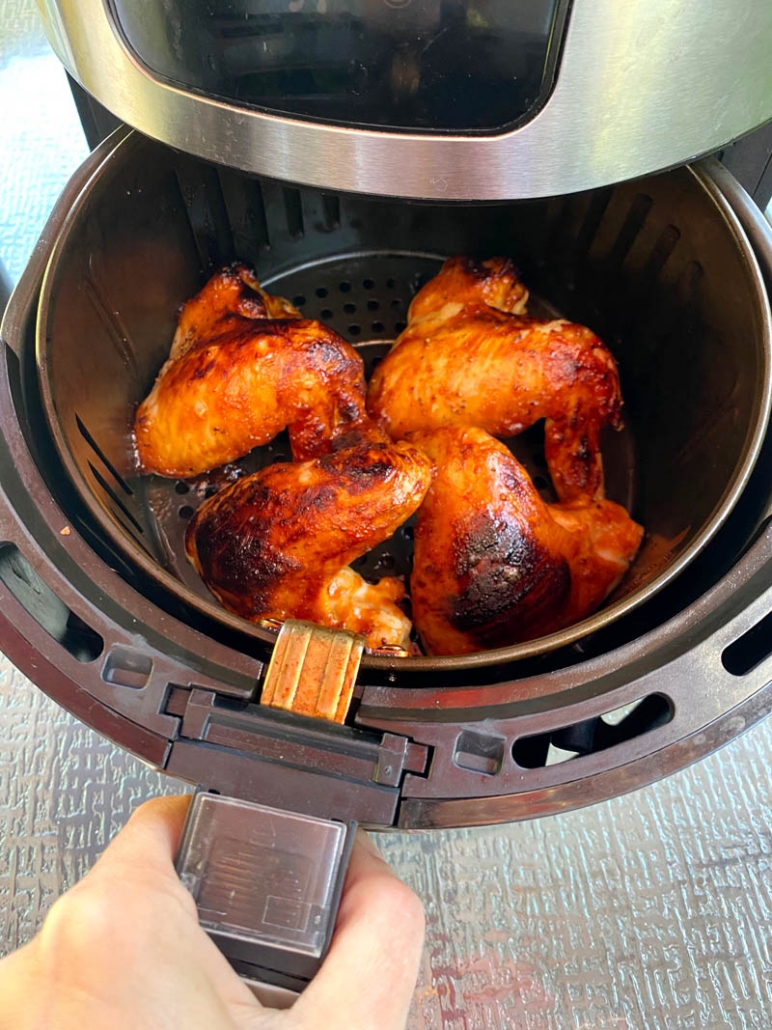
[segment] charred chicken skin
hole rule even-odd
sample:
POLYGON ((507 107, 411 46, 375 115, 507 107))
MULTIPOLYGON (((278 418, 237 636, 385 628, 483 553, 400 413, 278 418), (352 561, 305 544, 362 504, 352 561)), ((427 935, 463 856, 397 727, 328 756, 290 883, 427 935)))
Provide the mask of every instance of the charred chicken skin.
POLYGON ((418 508, 430 484, 432 472, 431 460, 410 443, 372 443, 364 439, 352 447, 302 463, 275 464, 229 486, 204 503, 189 524, 186 537, 187 555, 212 593, 230 611, 249 620, 298 618, 363 634, 370 648, 408 645, 411 622, 397 604, 404 595, 404 584, 395 578, 385 578, 371 586, 347 565, 389 536, 418 508))
POLYGON ((242 457, 255 447, 267 443, 288 426, 294 458, 301 460, 330 452, 335 439, 354 430, 364 433, 372 428, 365 412, 365 385, 362 359, 346 341, 321 323, 302 319, 299 312, 283 298, 268 295, 244 266, 235 265, 218 273, 183 307, 169 357, 146 400, 138 408, 135 423, 135 438, 141 471, 168 476, 190 477, 242 457))
POLYGON ((621 396, 615 359, 598 337, 585 327, 562 320, 542 322, 524 315, 528 294, 510 260, 496 258, 478 263, 459 256, 446 261, 440 273, 417 293, 409 308, 408 325, 374 373, 369 386, 368 409, 382 421, 394 439, 447 426, 476 426, 500 438, 514 435, 545 418, 545 452, 554 486, 561 502, 584 497, 603 498, 603 469, 598 437, 604 425, 620 426, 621 396))
POLYGON ((585 498, 552 505, 544 503, 525 470, 504 445, 479 428, 446 428, 412 438, 435 463, 435 477, 418 515, 411 586, 414 623, 429 654, 458 655, 508 645, 548 634, 582 619, 598 607, 624 575, 640 545, 643 531, 622 507, 610 501, 585 498))

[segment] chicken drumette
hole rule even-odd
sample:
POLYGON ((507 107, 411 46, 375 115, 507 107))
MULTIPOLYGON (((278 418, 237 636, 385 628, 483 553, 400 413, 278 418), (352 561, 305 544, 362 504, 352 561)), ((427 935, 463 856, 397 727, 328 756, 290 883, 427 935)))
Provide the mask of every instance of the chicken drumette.
POLYGON ((510 261, 498 258, 478 263, 459 257, 446 261, 440 273, 419 291, 410 305, 407 327, 372 376, 368 397, 368 410, 383 421, 393 439, 445 426, 477 426, 500 438, 514 435, 545 418, 545 452, 555 490, 562 502, 581 497, 603 498, 603 470, 598 438, 603 425, 620 426, 621 395, 615 359, 598 337, 587 328, 562 320, 540 321, 524 316, 527 293, 510 261))
POLYGON ((525 470, 504 445, 479 428, 447 428, 416 436, 413 441, 435 462, 435 477, 417 517, 411 591, 414 621, 426 649, 433 654, 462 654, 508 645, 547 634, 574 623, 596 609, 625 574, 640 544, 643 532, 622 507, 612 501, 587 498, 551 505, 543 502, 525 470))
POLYGON ((140 470, 168 476, 193 476, 246 455, 253 447, 267 443, 288 426, 294 458, 300 460, 329 452, 333 440, 353 430, 372 435, 374 429, 365 414, 365 386, 362 360, 355 350, 333 331, 319 322, 302 319, 299 312, 285 299, 267 294, 244 266, 235 265, 218 273, 183 307, 169 357, 146 400, 139 407, 134 425, 140 470))
POLYGON ((431 482, 431 461, 412 444, 363 442, 320 458, 299 463, 272 465, 227 487, 202 505, 189 524, 186 539, 188 556, 210 590, 227 609, 249 620, 298 618, 363 634, 369 647, 408 646, 411 622, 397 605, 405 593, 402 581, 387 577, 372 586, 347 565, 386 538, 418 508, 431 482))

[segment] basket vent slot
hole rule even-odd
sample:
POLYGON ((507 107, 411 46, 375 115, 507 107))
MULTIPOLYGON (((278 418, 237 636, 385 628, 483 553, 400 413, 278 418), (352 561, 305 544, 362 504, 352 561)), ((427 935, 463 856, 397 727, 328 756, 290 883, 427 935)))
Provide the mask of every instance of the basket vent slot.
POLYGON ((117 471, 114 466, 106 456, 99 446, 94 438, 81 419, 76 413, 76 425, 82 437, 112 476, 117 484, 124 492, 128 496, 132 496, 133 492, 121 475, 117 471))
POLYGON ((745 676, 759 666, 772 652, 772 611, 725 649, 722 654, 722 663, 727 672, 736 677, 745 676))
POLYGON ((639 194, 633 201, 618 235, 612 246, 609 256, 609 263, 612 268, 622 265, 644 225, 653 204, 653 198, 645 194, 639 194))
POLYGON ((283 188, 283 193, 286 215, 288 232, 292 238, 299 238, 303 236, 305 231, 304 224, 301 195, 299 190, 290 188, 283 188))
POLYGON ((645 274, 648 280, 653 283, 658 277, 664 266, 668 261, 680 239, 681 233, 675 225, 668 225, 662 231, 645 266, 645 274))
POLYGON ((594 241, 613 194, 613 188, 598 189, 592 196, 586 214, 576 238, 574 250, 574 256, 576 260, 582 259, 589 251, 594 241))
POLYGON ((254 179, 246 179, 238 173, 229 169, 222 168, 217 171, 231 229, 235 255, 238 259, 256 263, 261 250, 270 249, 270 241, 262 188, 260 182, 254 179))
POLYGON ((82 663, 93 662, 104 650, 104 640, 60 599, 40 577, 14 543, 0 544, 0 580, 20 605, 50 637, 82 663))
POLYGON ((693 261, 688 264, 681 277, 678 283, 677 289, 678 293, 678 308, 682 310, 687 309, 694 303, 699 286, 704 276, 704 270, 702 265, 698 261, 693 261))
POLYGON ((323 223, 325 231, 330 232, 339 228, 341 219, 340 210, 340 203, 337 196, 328 194, 322 195, 323 223))
POLYGON ((139 522, 122 501, 101 474, 90 461, 88 465, 94 477, 105 492, 126 519, 134 528, 139 534, 144 534, 144 530, 139 522))
POLYGON ((234 256, 234 243, 226 203, 220 181, 215 168, 182 166, 175 171, 175 175, 198 253, 203 268, 212 270, 233 260, 234 256))
POLYGON ((545 733, 520 738, 513 744, 513 757, 516 763, 523 768, 538 768, 571 760, 579 756, 595 754, 617 745, 630 741, 670 722, 673 716, 673 706, 669 699, 660 694, 652 694, 613 710, 598 717, 567 725, 545 733))

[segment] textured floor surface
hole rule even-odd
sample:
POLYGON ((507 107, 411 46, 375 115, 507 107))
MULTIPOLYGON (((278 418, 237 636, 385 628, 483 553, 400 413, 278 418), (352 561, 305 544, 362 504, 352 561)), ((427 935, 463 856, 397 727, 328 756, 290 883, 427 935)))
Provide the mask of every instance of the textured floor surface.
MULTIPOLYGON (((772 785, 769 774, 772 726, 768 721, 703 763, 645 790, 583 811, 511 826, 415 835, 391 834, 379 838, 386 858, 424 899, 428 918, 427 944, 410 1024, 411 1030, 568 1030, 739 1030, 772 1028, 772 785)), ((143 799, 179 788, 121 752, 67 715, 0 657, 0 953, 30 938, 54 898, 90 867, 106 841, 143 799)), ((0 255, 13 276, 18 276, 62 184, 86 151, 63 75, 40 34, 33 0, 3 0, 0 12, 0 255)))

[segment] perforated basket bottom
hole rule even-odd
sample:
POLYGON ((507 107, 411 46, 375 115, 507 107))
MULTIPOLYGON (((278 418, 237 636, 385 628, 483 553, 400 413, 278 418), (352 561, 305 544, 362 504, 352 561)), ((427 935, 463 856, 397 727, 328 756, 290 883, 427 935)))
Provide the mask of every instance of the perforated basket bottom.
MULTIPOLYGON (((308 317, 325 322, 356 346, 363 356, 367 379, 405 325, 407 308, 417 289, 438 271, 442 257, 408 252, 400 253, 358 253, 302 265, 266 279, 263 286, 289 299, 308 317)), ((256 449, 238 463, 194 479, 173 481, 156 476, 137 481, 136 487, 143 491, 158 554, 163 555, 163 564, 179 579, 203 598, 210 595, 185 556, 184 537, 187 523, 201 502, 238 477, 275 463, 292 460, 287 433, 282 433, 267 446, 256 449)), ((629 424, 620 433, 608 432, 603 443, 608 496, 633 510, 635 477, 633 435, 629 424)), ((413 517, 390 538, 354 562, 353 567, 368 580, 377 580, 385 575, 402 576, 409 582, 412 559, 413 517)), ((556 501, 545 462, 542 424, 505 442, 528 471, 545 501, 556 501)), ((532 297, 528 311, 540 318, 560 317, 560 313, 546 301, 532 297)), ((624 583, 614 597, 624 596, 624 583)))

